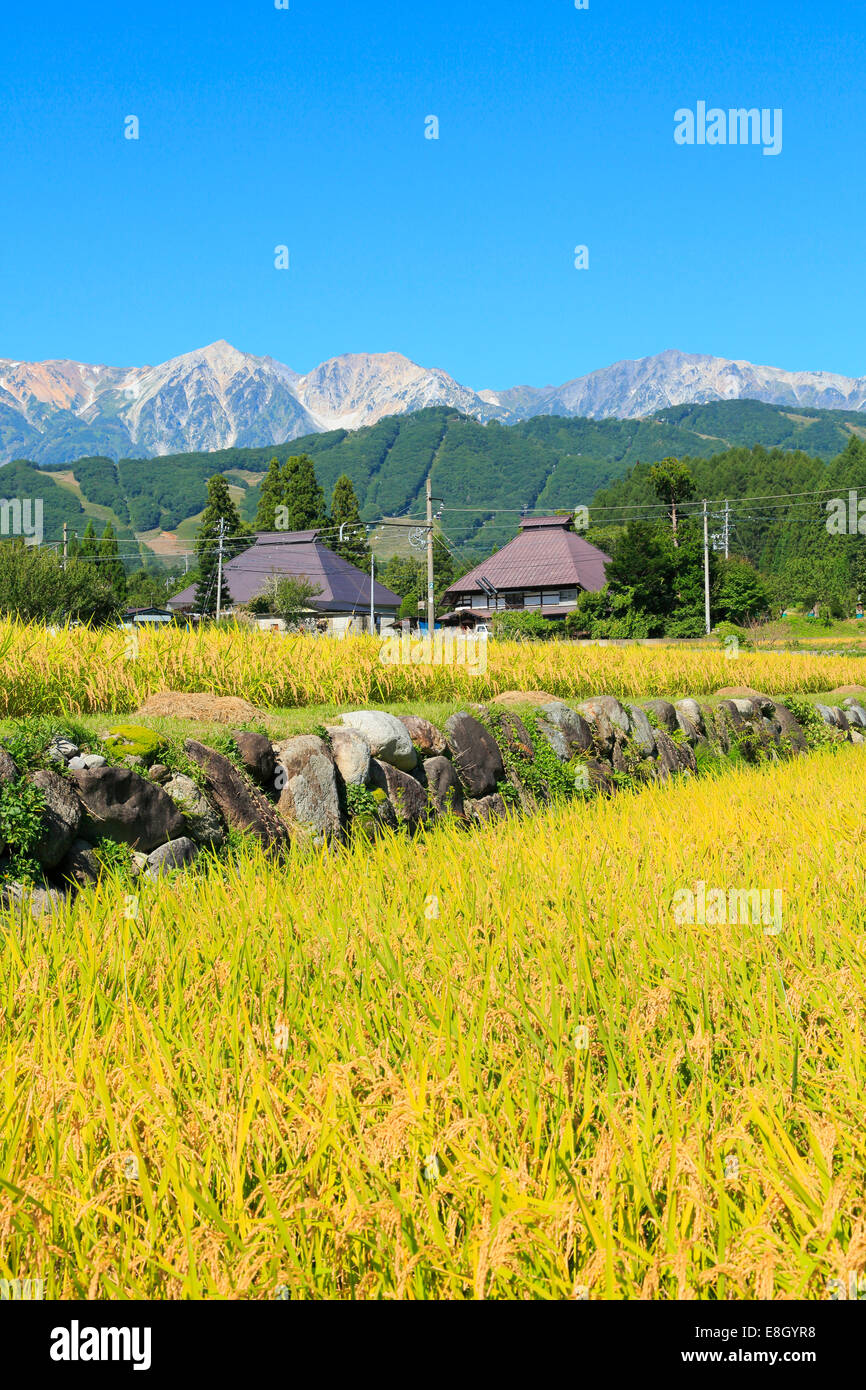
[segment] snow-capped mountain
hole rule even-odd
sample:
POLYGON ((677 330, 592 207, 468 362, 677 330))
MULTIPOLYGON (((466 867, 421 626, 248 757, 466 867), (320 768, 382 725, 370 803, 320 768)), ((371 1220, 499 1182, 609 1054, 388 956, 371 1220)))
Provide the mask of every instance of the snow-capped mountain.
POLYGON ((748 398, 783 405, 862 410, 866 404, 866 380, 825 372, 794 371, 672 350, 634 361, 621 361, 559 386, 475 390, 462 385, 442 370, 424 368, 397 353, 338 355, 303 375, 270 357, 256 357, 220 341, 152 367, 123 368, 62 360, 31 363, 0 358, 0 463, 23 456, 40 462, 66 462, 87 454, 142 456, 279 443, 313 432, 370 425, 384 417, 442 404, 482 420, 509 422, 539 414, 631 418, 682 403, 748 398))

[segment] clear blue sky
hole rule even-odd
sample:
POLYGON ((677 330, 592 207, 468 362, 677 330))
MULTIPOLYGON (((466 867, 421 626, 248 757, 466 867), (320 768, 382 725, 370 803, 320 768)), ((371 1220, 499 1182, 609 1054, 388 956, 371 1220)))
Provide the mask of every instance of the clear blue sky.
POLYGON ((4 95, 0 171, 0 356, 27 359, 61 357, 123 365, 157 362, 223 337, 247 352, 273 355, 301 372, 340 352, 398 350, 476 388, 559 382, 610 362, 675 347, 783 366, 864 374, 863 12, 849 0, 727 0, 722 4, 654 4, 647 0, 592 0, 586 12, 567 0, 294 0, 286 12, 267 0, 141 0, 139 4, 45 2, 5 7, 0 67, 4 95), (673 140, 674 110, 707 105, 783 108, 783 150, 777 158, 752 147, 678 147, 673 140), (589 246, 590 270, 574 270, 573 247, 589 246), (290 247, 290 270, 273 269, 277 244, 290 247), (140 140, 124 140, 124 117, 140 119, 140 140), (440 140, 424 139, 424 119, 436 114, 440 140))

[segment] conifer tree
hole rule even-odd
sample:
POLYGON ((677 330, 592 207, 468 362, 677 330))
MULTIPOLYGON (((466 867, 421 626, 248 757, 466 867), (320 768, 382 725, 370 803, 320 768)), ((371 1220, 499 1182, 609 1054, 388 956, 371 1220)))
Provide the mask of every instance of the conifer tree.
POLYGON ((95 536, 95 532, 92 519, 89 518, 80 544, 79 557, 81 560, 86 561, 95 559, 98 553, 98 543, 95 536))
POLYGON ((327 511, 324 494, 316 478, 313 461, 307 454, 289 457, 282 471, 281 515, 277 518, 279 530, 300 531, 326 527, 328 522, 327 511), (283 520, 286 524, 280 525, 283 520))
POLYGON ((256 532, 276 530, 275 508, 283 502, 283 484, 281 466, 277 458, 273 457, 270 462, 262 485, 254 526, 256 532))
POLYGON ((330 525, 332 529, 328 539, 329 547, 351 564, 363 569, 369 565, 370 549, 366 540, 366 532, 360 517, 359 504, 351 479, 343 473, 336 482, 332 496, 330 525), (343 540, 339 541, 339 529, 343 526, 343 540))
POLYGON ((107 521, 98 548, 98 555, 100 574, 104 581, 109 584, 122 603, 126 598, 126 571, 119 554, 118 542, 112 524, 107 521))
POLYGON ((198 613, 209 615, 215 614, 217 606, 217 583, 220 527, 224 521, 223 570, 220 605, 223 610, 232 602, 225 571, 227 561, 248 547, 249 528, 243 525, 231 496, 227 479, 219 473, 208 480, 208 499, 196 537, 195 546, 199 570, 195 601, 198 613))

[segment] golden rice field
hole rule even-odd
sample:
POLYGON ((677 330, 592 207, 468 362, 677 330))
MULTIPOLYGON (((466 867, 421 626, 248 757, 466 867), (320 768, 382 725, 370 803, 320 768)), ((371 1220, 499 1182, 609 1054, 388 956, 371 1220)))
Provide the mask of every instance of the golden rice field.
POLYGON ((241 628, 186 630, 172 628, 140 632, 135 647, 122 629, 61 629, 55 633, 9 620, 0 621, 0 717, 32 714, 122 712, 136 709, 148 695, 166 689, 241 696, 261 707, 281 708, 320 704, 351 705, 409 700, 483 699, 508 689, 544 689, 554 695, 580 697, 603 693, 629 697, 709 694, 727 685, 750 685, 769 694, 817 691, 864 679, 866 667, 858 658, 787 652, 744 652, 732 661, 722 649, 675 647, 586 647, 565 643, 489 643, 485 670, 478 672, 477 665, 383 664, 381 641, 368 635, 339 639, 267 635, 241 628))
MULTIPOLYGON (((863 1124, 866 962, 865 750, 852 746, 711 780, 666 785, 461 833, 440 826, 419 843, 397 838, 278 869, 248 855, 234 866, 141 890, 137 917, 108 883, 55 921, 5 920, 0 969, 3 1122, 0 1131, 0 1275, 44 1278, 46 1297, 403 1298, 824 1299, 829 1281, 866 1268, 866 1135, 863 1124), (760 888, 783 893, 783 931, 772 936, 760 925, 677 925, 673 895, 700 882, 725 889, 760 888)), ((241 645, 248 694, 276 696, 281 678, 314 687, 330 657, 303 647, 305 670, 269 675, 255 645, 241 645)), ((195 682, 200 646, 177 641, 147 653, 149 680, 161 649, 195 682)), ((675 654, 640 652, 660 689, 684 679, 675 654)), ((584 662, 615 680, 610 653, 556 654, 579 683, 584 662)), ((118 692, 142 677, 119 662, 93 677, 118 692)), ((363 645, 351 645, 355 681, 363 679, 363 645)), ((524 677, 548 660, 518 652, 524 677)), ((84 671, 66 638, 74 680, 84 671)))

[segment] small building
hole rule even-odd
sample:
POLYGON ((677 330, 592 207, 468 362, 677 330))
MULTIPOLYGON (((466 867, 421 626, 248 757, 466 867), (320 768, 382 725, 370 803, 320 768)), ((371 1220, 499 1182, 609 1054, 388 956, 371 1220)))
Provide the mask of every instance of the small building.
POLYGON ((176 614, 169 609, 161 609, 153 607, 127 609, 121 616, 122 626, 129 627, 144 625, 156 625, 176 622, 176 614))
POLYGON ((443 616, 443 622, 471 625, 488 621, 496 611, 531 611, 552 619, 564 619, 575 606, 580 591, 598 592, 606 585, 605 566, 611 558, 574 531, 572 514, 541 517, 523 517, 518 535, 488 559, 454 582, 444 598, 452 610, 443 616))
MULTIPOLYGON (((244 605, 263 595, 273 577, 305 579, 319 591, 310 601, 310 614, 332 633, 369 630, 371 610, 371 576, 338 555, 319 540, 317 529, 300 532, 263 532, 257 534, 248 549, 226 562, 223 570, 231 602, 228 612, 238 605, 244 605)), ((376 629, 391 627, 396 618, 402 601, 397 594, 374 580, 372 597, 376 629)), ((169 608, 176 612, 194 612, 197 586, 191 585, 169 601, 169 608)), ((263 630, 278 630, 279 619, 271 618, 261 622, 263 630)))

